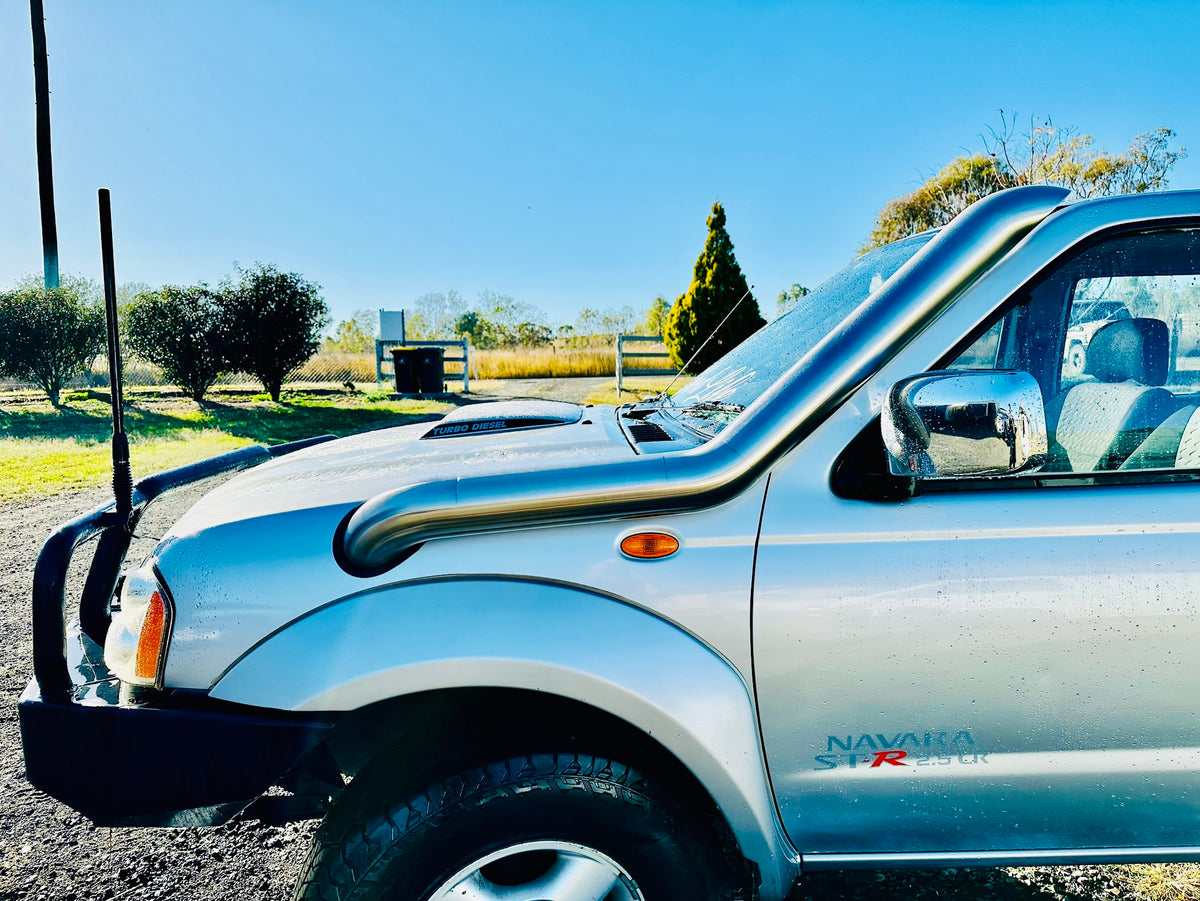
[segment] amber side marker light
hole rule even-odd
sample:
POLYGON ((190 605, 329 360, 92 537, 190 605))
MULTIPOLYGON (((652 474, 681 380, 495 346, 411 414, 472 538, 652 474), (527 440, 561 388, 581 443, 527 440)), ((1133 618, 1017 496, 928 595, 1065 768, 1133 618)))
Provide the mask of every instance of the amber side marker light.
POLYGON ((637 559, 658 559, 673 555, 679 548, 679 541, 673 536, 665 533, 650 532, 635 534, 628 536, 621 541, 620 548, 625 555, 637 559))
POLYGON ((150 600, 140 632, 136 654, 135 675, 143 679, 153 679, 157 676, 167 619, 165 604, 160 593, 155 591, 150 600))

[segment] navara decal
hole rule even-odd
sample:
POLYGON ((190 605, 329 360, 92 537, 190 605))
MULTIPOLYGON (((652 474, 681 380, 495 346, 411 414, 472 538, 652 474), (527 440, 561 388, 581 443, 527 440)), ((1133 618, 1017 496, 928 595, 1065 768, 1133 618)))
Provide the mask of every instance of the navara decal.
POLYGON ((938 730, 917 732, 828 735, 826 753, 814 756, 814 770, 824 770, 842 768, 880 768, 926 766, 987 764, 987 751, 981 749, 969 731, 938 730))

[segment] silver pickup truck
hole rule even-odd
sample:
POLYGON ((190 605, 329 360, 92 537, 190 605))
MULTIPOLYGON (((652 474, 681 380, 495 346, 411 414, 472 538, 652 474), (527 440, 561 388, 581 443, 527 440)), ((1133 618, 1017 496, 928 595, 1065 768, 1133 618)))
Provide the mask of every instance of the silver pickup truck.
POLYGON ((1030 186, 991 196, 945 227, 867 253, 675 394, 616 407, 526 401, 463 407, 443 420, 303 446, 246 450, 139 482, 130 514, 104 508, 60 528, 40 555, 34 592, 35 676, 19 706, 29 780, 102 824, 205 825, 239 816, 324 817, 295 896, 299 899, 639 899, 782 899, 804 869, 1200 859, 1200 351, 1177 324, 1200 307, 1200 191, 1065 203, 1063 190, 1030 186), (130 536, 145 505, 167 489, 250 463, 184 514, 144 562, 121 571, 130 536), (1092 334, 1082 372, 1065 359, 1073 303, 1104 297, 1130 310, 1092 334), (64 600, 67 565, 76 546, 100 534, 75 621, 64 600), (104 749, 80 768, 79 747, 104 749))

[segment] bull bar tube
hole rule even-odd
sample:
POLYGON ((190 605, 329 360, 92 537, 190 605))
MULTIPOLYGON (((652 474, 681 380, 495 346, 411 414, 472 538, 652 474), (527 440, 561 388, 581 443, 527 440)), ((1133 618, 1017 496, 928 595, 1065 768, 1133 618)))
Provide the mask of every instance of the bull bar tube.
MULTIPOLYGON (((101 703, 95 680, 77 686, 68 659, 66 612, 67 573, 76 549, 85 541, 100 536, 79 601, 79 631, 70 638, 102 647, 110 616, 109 608, 137 523, 151 502, 168 492, 211 477, 249 467, 336 438, 327 435, 269 447, 254 445, 146 477, 133 486, 131 511, 124 515, 112 501, 62 525, 46 540, 35 563, 32 605, 34 679, 25 691, 18 706, 28 781, 38 788, 74 807, 98 824, 193 825, 223 822, 238 813, 309 755, 332 725, 318 717, 294 715, 211 701, 205 697, 163 698, 162 705, 134 706, 111 699, 101 703), (78 758, 80 745, 96 747, 105 754, 103 766, 80 768, 78 758), (147 780, 146 762, 170 756, 176 766, 161 767, 163 778, 147 780)), ((100 683, 116 683, 103 667, 97 667, 100 683)))

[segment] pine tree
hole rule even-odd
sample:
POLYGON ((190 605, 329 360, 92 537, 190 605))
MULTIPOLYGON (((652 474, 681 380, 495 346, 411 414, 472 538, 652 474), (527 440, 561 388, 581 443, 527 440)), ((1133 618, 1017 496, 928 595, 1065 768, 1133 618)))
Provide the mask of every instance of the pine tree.
POLYGON ((706 368, 748 337, 765 323, 755 299, 752 295, 737 303, 750 289, 734 255, 732 242, 725 228, 726 217, 722 205, 716 201, 707 220, 708 234, 703 251, 696 262, 689 290, 677 299, 667 316, 664 338, 674 366, 682 368, 703 344, 703 349, 689 367, 689 371, 698 372, 706 368), (736 304, 737 308, 712 339, 704 343, 736 304))

